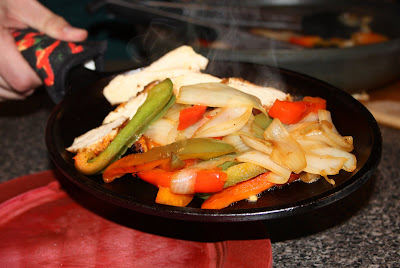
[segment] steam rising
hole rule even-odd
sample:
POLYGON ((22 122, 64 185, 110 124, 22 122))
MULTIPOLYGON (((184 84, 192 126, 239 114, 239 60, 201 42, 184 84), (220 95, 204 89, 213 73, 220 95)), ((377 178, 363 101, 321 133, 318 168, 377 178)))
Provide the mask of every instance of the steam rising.
MULTIPOLYGON (((283 43, 278 40, 257 36, 251 33, 246 25, 253 27, 257 27, 259 23, 267 23, 262 21, 263 17, 259 9, 238 6, 230 7, 230 1, 226 1, 217 3, 222 7, 210 9, 211 5, 203 4, 204 5, 197 4, 195 8, 187 8, 182 11, 182 15, 190 19, 191 23, 187 23, 166 18, 158 18, 152 19, 149 25, 145 27, 140 35, 132 39, 127 48, 133 60, 138 61, 144 65, 157 59, 168 52, 182 45, 187 45, 192 46, 195 50, 208 58, 210 62, 207 72, 220 74, 221 64, 213 64, 222 61, 226 61, 233 62, 235 67, 224 71, 223 77, 229 73, 229 76, 243 77, 243 68, 247 68, 242 63, 253 63, 264 64, 275 67, 277 66, 276 50, 278 46, 281 48, 283 43), (137 50, 128 49, 138 45, 145 56, 143 57, 138 57, 137 50)), ((265 82, 265 76, 278 82, 281 78, 276 76, 276 72, 265 73, 265 67, 262 72, 255 76, 257 80, 252 82, 267 86, 265 82)))

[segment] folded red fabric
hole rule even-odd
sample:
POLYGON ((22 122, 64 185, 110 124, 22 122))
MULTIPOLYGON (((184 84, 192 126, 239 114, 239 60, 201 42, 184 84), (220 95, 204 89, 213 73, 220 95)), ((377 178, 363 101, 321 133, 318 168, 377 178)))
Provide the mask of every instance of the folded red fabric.
MULTIPOLYGON (((48 182, 53 173, 49 171, 21 178, 21 183, 9 183, 13 188, 24 183, 28 180, 45 180, 46 185, 32 189, 16 196, 0 204, 0 267, 140 267, 207 267, 270 267, 272 262, 271 245, 269 239, 208 242, 200 242, 161 236, 131 228, 109 220, 87 209, 76 202, 61 188, 59 182, 55 180, 48 182)), ((1 186, 0 193, 6 191, 7 187, 1 186)))

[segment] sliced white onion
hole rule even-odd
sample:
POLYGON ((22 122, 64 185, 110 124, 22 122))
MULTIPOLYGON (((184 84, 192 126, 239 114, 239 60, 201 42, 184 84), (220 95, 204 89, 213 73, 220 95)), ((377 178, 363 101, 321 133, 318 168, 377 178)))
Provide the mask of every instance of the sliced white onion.
POLYGON ((196 169, 188 168, 180 170, 174 174, 171 181, 170 188, 171 192, 177 194, 194 194, 195 185, 197 173, 196 175, 196 169))
POLYGON ((344 163, 343 168, 346 172, 351 172, 355 170, 357 165, 357 161, 355 155, 351 153, 350 153, 336 148, 330 147, 323 147, 319 148, 309 149, 309 151, 315 154, 322 156, 327 155, 335 157, 341 157, 346 158, 347 161, 344 163))
POLYGON ((235 108, 225 108, 199 128, 194 134, 193 137, 219 137, 228 135, 235 132, 239 130, 246 124, 250 117, 252 112, 252 108, 242 107, 235 108))
POLYGON ((241 153, 252 150, 252 148, 251 148, 245 144, 238 133, 234 133, 223 137, 223 141, 230 144, 234 146, 237 152, 241 153))
POLYGON ((243 107, 254 108, 259 110, 264 113, 266 113, 265 109, 263 108, 259 99, 254 96, 245 93, 241 91, 222 83, 201 83, 197 84, 188 86, 182 86, 176 101, 177 103, 186 104, 200 104, 205 105, 211 107, 243 107))
POLYGON ((275 141, 285 139, 289 137, 290 135, 279 119, 275 118, 274 118, 271 123, 264 132, 264 137, 266 140, 275 141))
POLYGON ((324 143, 327 145, 332 146, 330 147, 340 148, 340 146, 339 146, 329 138, 327 134, 321 130, 314 130, 309 132, 305 135, 294 138, 297 140, 300 139, 312 141, 316 141, 324 143))
POLYGON ((305 135, 306 133, 316 129, 319 130, 320 130, 320 126, 318 121, 308 121, 310 122, 306 122, 298 123, 286 126, 286 129, 293 137, 298 136, 305 135))
POLYGON ((307 162, 307 167, 303 170, 306 172, 312 173, 322 175, 320 176, 334 175, 338 174, 341 169, 343 168, 344 164, 347 160, 346 158, 342 157, 335 157, 327 155, 322 156, 310 152, 306 152, 305 155, 307 162))
POLYGON ((161 145, 166 145, 170 143, 170 139, 169 134, 170 132, 175 126, 174 122, 170 120, 161 118, 153 124, 145 131, 144 135, 148 137, 155 142, 161 145))
POLYGON ((337 134, 339 134, 339 133, 333 123, 330 111, 320 109, 319 111, 318 109, 318 116, 320 124, 323 120, 330 122, 332 125, 332 131, 337 134))
POLYGON ((293 171, 295 173, 300 173, 307 165, 306 156, 305 158, 304 152, 300 145, 293 139, 288 139, 284 140, 274 141, 273 149, 271 153, 271 159, 293 171))
POLYGON ((180 104, 175 103, 175 104, 171 106, 171 107, 164 116, 163 118, 178 122, 179 121, 180 113, 182 110, 187 108, 191 107, 190 105, 186 105, 180 104))
POLYGON ((211 118, 218 114, 218 113, 222 111, 223 108, 215 108, 206 112, 205 117, 211 118))
POLYGON ((264 153, 270 155, 271 155, 273 148, 273 144, 265 140, 258 138, 254 136, 245 134, 241 134, 240 137, 244 143, 244 144, 253 149, 264 153))
POLYGON ((303 149, 304 150, 314 149, 323 148, 331 148, 333 147, 329 147, 326 143, 319 141, 312 140, 300 139, 296 139, 296 140, 300 145, 303 149))
POLYGON ((285 184, 288 180, 288 178, 285 178, 279 175, 274 173, 275 172, 271 172, 266 176, 266 180, 272 183, 279 184, 285 184))
POLYGON ((300 145, 292 138, 283 125, 280 120, 275 118, 264 132, 264 138, 269 141, 273 142, 273 149, 271 153, 271 159, 281 165, 286 167, 296 173, 301 172, 307 165, 306 159, 304 155, 304 152, 300 145))
MULTIPOLYGON (((177 130, 178 126, 178 122, 174 122, 174 125, 168 134, 166 134, 167 138, 168 145, 169 144, 175 142, 179 140, 179 137, 178 139, 180 132, 177 130)), ((186 140, 186 137, 185 138, 186 140)))
POLYGON ((299 123, 310 122, 318 121, 319 119, 319 114, 315 112, 312 112, 310 113, 303 118, 301 119, 299 123))
POLYGON ((244 162, 251 163, 258 165, 275 173, 288 180, 291 174, 291 170, 287 168, 280 165, 272 160, 269 155, 263 153, 258 151, 250 151, 242 154, 236 157, 236 160, 240 162, 244 162))
POLYGON ((210 120, 209 118, 205 117, 203 117, 203 118, 191 126, 183 130, 180 130, 178 136, 181 137, 188 139, 193 137, 194 133, 203 125, 208 121, 210 120))
POLYGON ((253 114, 252 113, 249 119, 243 128, 240 129, 240 132, 251 134, 252 134, 252 129, 253 123, 255 118, 253 114))
POLYGON ((325 120, 324 120, 320 123, 322 129, 331 141, 344 150, 348 152, 352 151, 353 149, 352 139, 350 140, 347 138, 341 136, 333 131, 334 126, 333 125, 333 124, 325 120))
POLYGON ((304 172, 300 174, 300 178, 303 182, 307 183, 311 183, 316 181, 319 180, 320 176, 321 175, 315 174, 304 172))

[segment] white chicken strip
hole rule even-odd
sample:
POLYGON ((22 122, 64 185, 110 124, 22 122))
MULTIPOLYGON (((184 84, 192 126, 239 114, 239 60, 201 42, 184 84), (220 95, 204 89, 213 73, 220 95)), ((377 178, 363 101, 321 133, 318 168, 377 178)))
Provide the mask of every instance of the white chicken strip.
POLYGON ((199 72, 207 67, 209 60, 205 57, 195 52, 192 47, 188 46, 181 46, 167 53, 159 59, 147 67, 146 66, 145 70, 150 71, 156 71, 170 69, 179 69, 177 68, 191 70, 195 72, 199 72))
POLYGON ((132 98, 128 101, 118 106, 115 110, 110 112, 105 118, 103 121, 103 125, 111 122, 121 117, 123 117, 131 119, 136 113, 139 108, 145 101, 147 97, 147 92, 143 92, 132 98))
POLYGON ((190 75, 193 71, 186 69, 168 69, 170 70, 148 71, 144 70, 140 72, 136 72, 131 74, 121 75, 116 76, 108 85, 104 88, 103 93, 108 102, 113 105, 119 104, 125 102, 139 93, 149 84, 154 81, 161 81, 165 79, 184 75, 190 75))
POLYGON ((82 150, 90 150, 96 153, 103 151, 119 132, 120 127, 128 118, 123 117, 119 117, 119 118, 107 124, 104 124, 96 128, 91 130, 80 136, 74 139, 74 141, 72 145, 66 149, 71 152, 76 153, 82 150))
POLYGON ((128 101, 118 106, 115 110, 110 112, 105 118, 101 126, 97 128, 93 129, 82 135, 76 138, 71 146, 66 150, 73 152, 77 152, 81 150, 90 150, 96 152, 100 152, 105 149, 110 142, 115 138, 124 122, 131 119, 135 115, 137 111, 140 107, 145 101, 147 97, 147 92, 142 92, 137 96, 132 98, 128 101))
POLYGON ((182 46, 168 53, 147 67, 139 71, 131 73, 118 75, 104 88, 103 93, 106 99, 113 105, 123 103, 133 96, 135 96, 142 91, 145 86, 154 81, 159 80, 163 80, 167 78, 172 78, 185 75, 189 75, 193 73, 199 73, 200 71, 205 69, 208 63, 208 59, 201 55, 196 53, 190 46, 182 46))

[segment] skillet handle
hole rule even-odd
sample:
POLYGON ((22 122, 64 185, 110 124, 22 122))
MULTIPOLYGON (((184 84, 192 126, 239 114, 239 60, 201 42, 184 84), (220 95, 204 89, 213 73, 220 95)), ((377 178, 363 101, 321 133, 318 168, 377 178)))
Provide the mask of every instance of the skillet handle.
POLYGON ((93 59, 96 66, 96 70, 102 71, 103 67, 103 57, 107 47, 107 41, 88 41, 76 43, 70 42, 66 42, 54 39, 42 33, 30 28, 13 32, 16 44, 21 53, 33 69, 41 79, 51 99, 56 103, 60 102, 66 93, 67 87, 67 79, 71 70, 76 68, 93 59))

